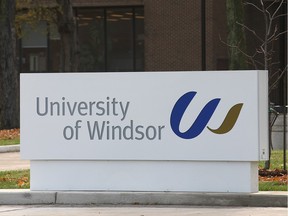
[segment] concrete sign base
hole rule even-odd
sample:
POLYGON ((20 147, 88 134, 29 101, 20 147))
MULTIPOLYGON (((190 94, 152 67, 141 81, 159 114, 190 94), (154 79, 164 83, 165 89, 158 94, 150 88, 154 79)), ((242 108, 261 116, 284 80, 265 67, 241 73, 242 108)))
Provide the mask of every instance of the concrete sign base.
POLYGON ((64 190, 90 190, 105 191, 109 190, 116 191, 175 191, 214 192, 258 192, 258 187, 257 162, 208 162, 174 161, 31 161, 31 190, 64 190))

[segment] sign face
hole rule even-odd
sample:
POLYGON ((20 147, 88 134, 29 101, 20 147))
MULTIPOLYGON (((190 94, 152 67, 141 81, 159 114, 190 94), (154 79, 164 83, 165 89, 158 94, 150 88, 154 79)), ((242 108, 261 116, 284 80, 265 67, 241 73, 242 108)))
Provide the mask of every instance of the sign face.
POLYGON ((223 161, 256 161, 268 158, 268 122, 267 71, 214 71, 212 72, 152 72, 130 73, 60 73, 38 74, 21 74, 21 155, 23 159, 38 160, 154 160, 223 161))

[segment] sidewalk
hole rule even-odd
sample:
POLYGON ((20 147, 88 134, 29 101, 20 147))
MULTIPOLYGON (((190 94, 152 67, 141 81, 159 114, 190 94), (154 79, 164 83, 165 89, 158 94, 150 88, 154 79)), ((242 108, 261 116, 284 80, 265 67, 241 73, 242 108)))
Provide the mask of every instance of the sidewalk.
POLYGON ((287 208, 270 208, 236 207, 209 207, 187 206, 118 206, 51 206, 0 206, 0 216, 40 216, 61 216, 65 215, 74 216, 93 216, 97 215, 104 216, 249 216, 247 215, 256 216, 287 216, 287 208))
POLYGON ((287 207, 287 192, 269 192, 247 193, 206 193, 184 192, 142 192, 134 191, 136 192, 126 191, 31 191, 28 189, 2 189, 0 192, 0 205, 79 205, 157 205, 155 206, 162 205, 197 206, 217 206, 266 207, 287 207))
POLYGON ((16 152, 20 152, 20 144, 16 145, 14 145, 0 146, 0 153, 16 152))
POLYGON ((19 144, 17 149, 13 146, 7 147, 0 147, 0 171, 10 170, 29 169, 30 169, 30 161, 25 160, 21 160, 20 157, 19 148, 19 144))

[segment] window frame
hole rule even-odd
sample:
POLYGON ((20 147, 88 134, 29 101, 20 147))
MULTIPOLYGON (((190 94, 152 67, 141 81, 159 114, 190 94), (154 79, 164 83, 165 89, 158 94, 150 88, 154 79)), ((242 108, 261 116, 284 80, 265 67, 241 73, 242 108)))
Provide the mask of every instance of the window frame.
MULTIPOLYGON (((109 71, 108 68, 109 68, 108 63, 108 59, 107 32, 107 12, 108 10, 119 9, 132 9, 133 14, 132 25, 132 42, 133 46, 132 49, 133 53, 132 56, 133 64, 133 68, 131 72, 141 71, 145 71, 145 63, 143 64, 143 69, 139 70, 137 69, 136 58, 136 13, 136 9, 141 9, 143 10, 144 20, 144 26, 145 28, 145 23, 144 6, 140 6, 127 5, 123 6, 104 6, 100 7, 94 6, 96 7, 75 7, 74 9, 75 17, 78 17, 78 10, 87 9, 88 10, 94 9, 99 10, 103 10, 104 18, 104 71, 102 72, 115 72, 113 71, 109 71)), ((143 53, 145 53, 145 40, 144 42, 143 49, 143 53)), ((78 20, 76 18, 77 22, 77 31, 79 32, 78 20)), ((143 57, 143 61, 145 62, 145 55, 143 57)), ((143 29, 144 33, 145 35, 145 29, 143 29)), ((83 72, 85 71, 80 71, 83 72)))

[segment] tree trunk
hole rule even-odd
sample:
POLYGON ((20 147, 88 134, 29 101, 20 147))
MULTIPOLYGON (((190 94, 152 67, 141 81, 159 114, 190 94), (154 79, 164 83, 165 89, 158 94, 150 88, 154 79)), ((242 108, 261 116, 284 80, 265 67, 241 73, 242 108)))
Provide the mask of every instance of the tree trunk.
POLYGON ((0 129, 5 129, 18 128, 19 126, 19 75, 17 71, 16 58, 16 42, 14 22, 15 16, 15 0, 0 0, 0 60, 0 129))
POLYGON ((78 48, 77 31, 76 20, 74 16, 72 5, 70 0, 57 0, 57 2, 60 6, 60 10, 58 13, 58 30, 61 36, 61 68, 63 72, 74 72, 78 70, 78 48))
POLYGON ((246 39, 242 26, 236 23, 244 24, 244 12, 242 0, 226 0, 227 17, 228 31, 227 43, 230 45, 230 53, 229 51, 230 58, 229 69, 234 70, 235 70, 247 69, 247 64, 245 58, 245 56, 238 50, 242 50, 244 54, 245 52, 246 54, 246 39))

